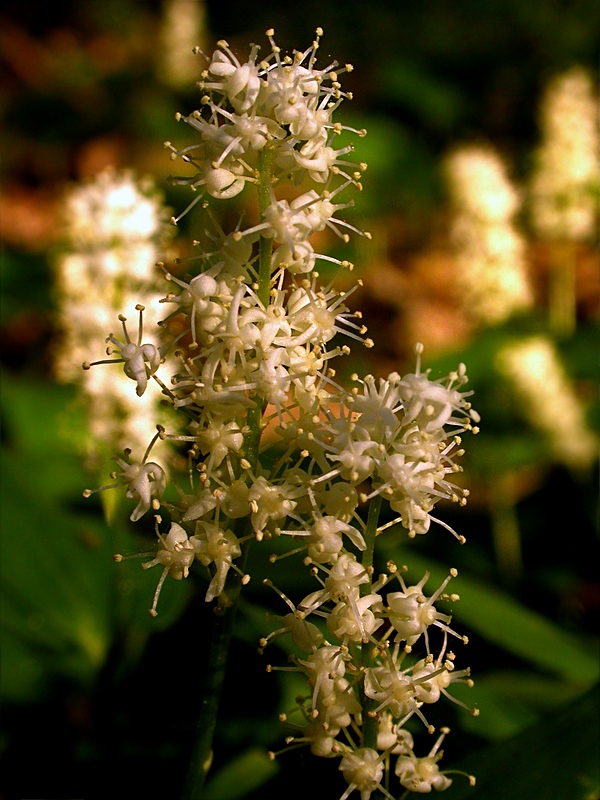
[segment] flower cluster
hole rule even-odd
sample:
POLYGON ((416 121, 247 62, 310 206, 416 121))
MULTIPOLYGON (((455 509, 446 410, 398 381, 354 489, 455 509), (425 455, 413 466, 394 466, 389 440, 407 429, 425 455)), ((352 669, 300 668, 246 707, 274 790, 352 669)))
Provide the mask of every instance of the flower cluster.
POLYGON ((454 682, 472 685, 469 669, 455 670, 455 654, 447 648, 449 634, 466 644, 467 639, 450 628, 451 617, 435 608, 438 601, 457 601, 459 596, 443 591, 458 571, 451 569, 450 574, 429 597, 424 594, 428 573, 416 584, 408 586, 394 563, 388 563, 388 572, 373 583, 370 572, 347 550, 328 566, 314 565, 313 572, 323 587, 305 597, 296 607, 277 589, 291 611, 283 617, 283 626, 259 642, 262 650, 273 637, 289 632, 299 654, 293 658, 295 667, 267 667, 268 671, 294 669, 306 675, 308 695, 298 698, 298 707, 280 716, 295 732, 286 739, 288 748, 307 744, 314 756, 337 758, 348 787, 342 798, 356 790, 367 800, 375 789, 393 800, 382 779, 390 767, 390 756, 397 756, 394 772, 404 790, 423 793, 447 788, 453 781, 437 765, 442 756, 439 746, 449 730, 445 727, 427 756, 416 756, 413 736, 406 724, 414 717, 422 723, 429 734, 436 732, 426 717, 424 709, 444 696, 461 705, 447 690, 454 682), (441 630, 444 640, 434 656, 429 635, 434 628, 441 630), (324 630, 306 618, 312 614, 326 620, 324 630), (399 586, 387 591, 396 580, 399 586))
POLYGON ((162 10, 159 37, 160 44, 157 77, 175 89, 185 89, 195 78, 197 66, 193 51, 194 47, 207 36, 207 10, 202 0, 165 0, 162 5, 162 10))
MULTIPOLYGON (((72 188, 65 197, 63 212, 64 219, 62 248, 56 260, 57 327, 60 332, 54 353, 55 371, 59 380, 79 382, 84 397, 93 444, 90 450, 95 451, 99 442, 111 442, 113 446, 145 448, 161 395, 159 387, 151 387, 141 400, 132 395, 128 376, 97 370, 82 372, 81 363, 95 351, 119 312, 131 310, 141 303, 152 313, 158 314, 160 308, 155 264, 170 236, 169 215, 155 186, 149 179, 136 180, 131 173, 105 170, 90 181, 72 188)), ((153 346, 158 347, 160 337, 152 336, 153 346)), ((144 368, 142 380, 147 380, 144 368)), ((114 337, 108 344, 115 345, 114 337)))
POLYGON ((575 393, 554 345, 549 338, 540 335, 522 340, 505 346, 498 354, 498 368, 511 382, 522 407, 524 415, 547 440, 550 449, 557 460, 574 469, 587 469, 593 464, 598 454, 598 440, 587 423, 584 410, 575 393))
POLYGON ((505 167, 499 156, 490 147, 476 146, 464 146, 457 149, 447 158, 445 166, 453 209, 452 229, 451 233, 456 253, 458 271, 465 307, 479 320, 492 325, 503 322, 513 314, 527 310, 532 305, 533 297, 526 270, 525 243, 514 221, 520 205, 519 195, 507 176, 505 167))
MULTIPOLYGON (((438 602, 459 599, 444 592, 452 574, 428 598, 424 593, 428 576, 410 586, 393 565, 374 582, 373 554, 376 536, 396 524, 411 537, 427 533, 433 521, 462 538, 431 513, 442 498, 464 505, 468 493, 453 482, 460 469, 461 433, 477 430, 478 416, 470 405, 465 366, 436 381, 422 368, 420 345, 414 374, 353 377, 354 388, 345 389, 336 382, 332 359, 350 352, 350 342, 372 347, 359 313, 349 310, 348 299, 360 284, 345 292, 321 281, 316 263, 326 261, 348 270, 352 264, 314 251, 315 235, 328 228, 346 242, 350 232, 367 236, 337 215, 352 204, 346 193, 359 188, 364 165, 347 160, 353 145, 335 147, 335 139, 345 132, 364 135, 333 120, 344 97, 338 77, 352 67, 316 66, 321 30, 308 50, 283 56, 269 30, 270 54, 260 62, 256 45, 244 63, 221 41, 203 73, 201 109, 181 118, 197 138, 181 150, 166 142, 172 156, 191 166, 193 175, 173 179, 192 188, 206 210, 208 228, 193 273, 181 277, 162 265, 172 289, 162 299, 169 312, 161 325, 178 325, 175 373, 167 381, 159 377, 161 356, 146 342, 140 317, 139 337, 133 342, 123 321, 123 340, 111 339, 139 395, 153 379, 185 421, 185 431, 160 427, 141 460, 119 459, 121 473, 114 476, 137 503, 132 520, 161 507, 170 513, 170 528, 161 532, 162 519, 156 515, 157 546, 143 568, 163 567, 150 612, 154 615, 165 578, 185 579, 195 564, 208 575, 205 598, 225 608, 236 599, 233 585, 245 584, 244 555, 251 540, 271 542, 271 561, 298 553, 320 586, 295 606, 282 594, 290 610, 279 633, 289 633, 300 652, 293 668, 305 674, 309 692, 295 711, 301 727, 290 741, 308 743, 316 756, 337 757, 348 786, 344 798, 356 789, 367 800, 376 788, 386 794, 381 779, 396 754, 395 772, 404 789, 423 792, 447 787, 451 780, 438 767, 445 730, 426 756, 417 757, 405 723, 414 716, 433 732, 421 707, 438 699, 454 681, 469 681, 467 669, 454 670, 454 654, 448 650, 448 636, 466 641, 450 627, 451 617, 435 608, 438 602), (247 227, 224 233, 208 203, 231 199, 251 185, 258 190, 258 215, 247 227), (189 487, 176 486, 177 495, 165 496, 165 472, 148 457, 160 440, 184 444, 189 458, 189 487), (384 503, 393 518, 381 525, 378 516, 384 503), (440 631, 441 644, 434 648, 429 635, 433 627, 440 631)), ((264 649, 275 632, 260 642, 264 649)))
POLYGON ((535 172, 532 178, 531 193, 531 209, 532 221, 537 232, 543 237, 580 241, 591 239, 597 234, 598 214, 598 107, 597 92, 588 73, 580 67, 573 67, 565 73, 555 76, 548 86, 540 111, 540 126, 543 139, 536 156, 535 172))

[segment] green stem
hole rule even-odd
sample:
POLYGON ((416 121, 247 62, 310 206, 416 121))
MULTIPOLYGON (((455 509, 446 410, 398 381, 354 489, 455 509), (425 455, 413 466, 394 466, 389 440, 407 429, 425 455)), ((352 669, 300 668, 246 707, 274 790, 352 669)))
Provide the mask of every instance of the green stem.
POLYGON ((508 473, 497 477, 490 487, 490 511, 494 546, 498 568, 503 579, 509 583, 515 582, 523 577, 523 565, 520 530, 516 507, 514 485, 515 478, 512 474, 508 473))
MULTIPOLYGON (((261 237, 259 244, 258 296, 265 307, 269 305, 272 247, 273 242, 272 238, 261 237)), ((272 150, 268 147, 264 147, 260 154, 259 167, 260 178, 257 185, 259 212, 261 218, 271 202, 271 170, 272 150)))
MULTIPOLYGON (((378 718, 371 715, 376 706, 376 702, 365 695, 364 688, 364 671, 372 666, 374 658, 374 646, 370 643, 363 643, 361 654, 361 667, 363 674, 360 685, 363 725, 363 747, 376 749, 378 726, 378 718)), ((369 574, 369 581, 360 587, 360 595, 364 596, 371 593, 375 542, 382 501, 381 496, 377 495, 370 502, 365 535, 366 548, 363 553, 362 564, 369 574)))
MULTIPOLYGON (((271 283, 272 239, 261 236, 259 242, 258 287, 257 296, 266 308, 269 304, 271 283)), ((258 463, 258 455, 262 426, 261 422, 264 409, 258 404, 248 412, 248 425, 250 431, 246 438, 245 457, 251 463, 251 468, 255 473, 258 463)), ((259 167, 260 177, 257 185, 259 213, 261 219, 266 208, 271 202, 271 165, 272 151, 266 147, 260 153, 259 167)))
POLYGON ((572 242, 557 242, 552 251, 552 260, 550 273, 549 304, 550 328, 557 337, 568 337, 574 334, 576 327, 575 247, 572 242))
POLYGON ((212 762, 212 747, 216 724, 219 704, 235 616, 236 603, 215 620, 202 702, 198 722, 196 739, 193 747, 183 796, 184 800, 200 800, 206 778, 212 762))
MULTIPOLYGON (((223 592, 219 598, 209 654, 203 697, 198 720, 196 737, 192 750, 182 800, 201 800, 206 778, 212 762, 214 737, 220 700, 241 587, 241 577, 231 569, 223 592)), ((244 455, 255 474, 257 469, 262 428, 263 406, 258 402, 249 412, 247 422, 249 431, 246 437, 244 455)), ((271 269, 272 240, 262 236, 259 243, 258 288, 257 295, 265 307, 269 305, 271 269)), ((271 179, 270 166, 272 153, 265 147, 260 156, 260 174, 257 186, 260 217, 271 201, 270 187, 271 179)), ((240 538, 251 531, 249 518, 236 520, 235 533, 240 538)), ((243 574, 251 539, 242 544, 242 553, 238 565, 243 574)))

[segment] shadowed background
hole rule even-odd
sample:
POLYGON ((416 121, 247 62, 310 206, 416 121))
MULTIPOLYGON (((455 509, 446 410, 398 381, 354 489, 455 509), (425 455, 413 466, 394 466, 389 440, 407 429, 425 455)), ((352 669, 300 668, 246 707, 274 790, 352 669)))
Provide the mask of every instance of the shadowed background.
MULTIPOLYGON (((464 484, 472 490, 467 509, 444 508, 440 516, 469 539, 464 549, 441 528, 416 541, 393 535, 383 544, 385 557, 407 562, 417 575, 430 568, 434 584, 454 565, 460 570, 455 625, 471 637, 466 658, 477 684, 463 699, 482 708, 477 720, 451 705, 441 717, 453 729, 445 761, 465 760, 480 779, 474 791, 456 781, 445 797, 580 800, 600 797, 600 775, 589 753, 597 752, 597 705, 589 691, 597 679, 598 557, 593 458, 581 464, 570 463, 498 366, 498 354, 511 343, 541 336, 551 341, 588 431, 597 431, 598 259, 594 237, 569 243, 574 280, 575 326, 566 332, 551 325, 552 268, 565 245, 564 237, 538 234, 525 201, 542 135, 538 108, 552 77, 577 65, 595 73, 600 9, 593 1, 540 3, 536 0, 316 3, 279 6, 270 2, 36 2, 5 2, 0 14, 2 194, 0 198, 2 391, 2 724, 0 797, 93 798, 113 793, 175 798, 181 790, 202 689, 203 665, 211 616, 192 580, 165 587, 157 620, 146 615, 156 581, 135 562, 115 566, 112 552, 148 548, 153 526, 133 532, 126 502, 108 510, 99 500, 82 500, 83 488, 107 482, 108 461, 89 466, 84 447, 87 423, 75 386, 57 382, 55 364, 61 341, 55 273, 64 237, 63 204, 67 189, 110 166, 152 176, 172 209, 183 210, 188 194, 167 181, 172 166, 161 143, 188 137, 173 115, 197 108, 202 57, 189 55, 195 43, 209 53, 221 37, 243 58, 249 41, 267 46, 263 31, 273 26, 282 49, 309 47, 317 24, 325 29, 319 63, 335 58, 356 68, 342 80, 355 99, 343 105, 340 120, 370 133, 356 142, 356 158, 369 164, 350 222, 373 233, 373 242, 353 241, 349 253, 365 288, 351 299, 362 309, 376 348, 338 368, 341 379, 353 372, 411 371, 414 342, 421 341, 435 378, 465 361, 482 419, 482 434, 467 444, 464 484), (523 267, 533 295, 526 310, 491 325, 466 308, 452 226, 454 210, 443 166, 450 151, 465 143, 484 144, 499 153, 524 202, 512 221, 523 241, 523 267)), ((264 752, 283 746, 278 712, 293 706, 300 684, 266 674, 255 645, 265 629, 264 612, 283 610, 260 585, 265 566, 257 555, 240 620, 216 743, 215 778, 206 800, 276 798, 294 784, 300 793, 335 799, 344 789, 335 764, 300 750, 269 763, 264 752)), ((276 582, 289 595, 301 596, 304 578, 283 565, 276 582)), ((175 252, 186 256, 186 233, 193 237, 200 218, 192 212, 181 221, 175 252)), ((346 258, 332 237, 323 246, 346 258)))

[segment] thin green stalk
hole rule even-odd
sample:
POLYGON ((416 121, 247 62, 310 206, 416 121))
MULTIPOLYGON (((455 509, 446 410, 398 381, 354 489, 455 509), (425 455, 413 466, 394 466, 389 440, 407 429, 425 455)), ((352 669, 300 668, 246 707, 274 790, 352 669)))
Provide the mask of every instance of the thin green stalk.
MULTIPOLYGON (((363 724, 363 746, 376 749, 378 726, 378 721, 376 717, 371 715, 377 703, 366 696, 364 690, 364 670, 372 666, 374 654, 374 646, 370 643, 363 643, 361 654, 361 667, 363 671, 363 677, 360 684, 363 724)), ((366 547, 363 553, 362 564, 369 574, 369 581, 360 587, 360 595, 364 596, 372 592, 372 578, 375 542, 382 501, 381 496, 377 495, 370 501, 365 537, 366 547)))
MULTIPOLYGON (((270 282, 271 274, 272 238, 260 237, 259 252, 258 296, 265 307, 269 304, 270 282)), ((271 170, 272 150, 268 147, 264 147, 260 154, 259 169, 259 180, 257 185, 259 210, 261 219, 271 200, 271 170)))
MULTIPOLYGON (((271 285, 272 238, 260 236, 259 245, 258 284, 257 296, 266 308, 269 304, 269 300, 271 285)), ((245 457, 250 462, 252 471, 256 471, 262 427, 262 417, 264 409, 258 404, 248 412, 248 426, 250 430, 246 438, 245 457)), ((271 182, 271 163, 272 151, 267 147, 262 150, 260 155, 259 170, 260 177, 257 185, 259 214, 261 219, 266 208, 271 202, 270 186, 271 182)))
MULTIPOLYGON (((241 576, 231 570, 217 607, 209 655, 203 696, 198 720, 196 737, 192 750, 182 800, 201 800, 206 779, 212 762, 214 737, 220 700, 241 587, 241 576)), ((244 455, 250 464, 252 471, 256 472, 262 431, 262 405, 257 403, 249 412, 247 422, 249 431, 246 437, 244 455)), ((258 288, 256 293, 266 307, 269 302, 271 267, 272 240, 262 236, 259 243, 258 288)), ((260 175, 257 187, 260 217, 271 201, 270 190, 270 171, 271 151, 266 147, 260 154, 260 175)), ((236 521, 235 532, 240 538, 251 531, 248 517, 236 521)), ((242 555, 238 563, 243 574, 251 539, 242 544, 242 555)))
POLYGON ((576 297, 575 274, 575 249, 572 242, 558 242, 553 249, 550 275, 549 300, 550 328, 556 336, 565 338, 573 335, 576 328, 576 297))
POLYGON ((503 579, 509 583, 519 580, 523 577, 523 563, 520 531, 515 499, 514 484, 514 475, 506 474, 497 478, 490 487, 490 509, 494 546, 498 568, 503 579))
POLYGON ((215 619, 203 696, 198 722, 196 739, 193 746, 183 796, 183 800, 200 800, 206 777, 211 765, 213 752, 212 747, 216 725, 218 710, 235 616, 236 602, 215 619))

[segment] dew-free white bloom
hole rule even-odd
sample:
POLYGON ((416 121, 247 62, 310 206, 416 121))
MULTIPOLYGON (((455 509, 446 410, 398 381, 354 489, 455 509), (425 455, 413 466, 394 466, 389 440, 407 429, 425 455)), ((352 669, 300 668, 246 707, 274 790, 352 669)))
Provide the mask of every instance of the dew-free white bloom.
MULTIPOLYGON (((187 124, 191 142, 179 148, 168 141, 167 148, 192 174, 172 179, 196 193, 188 209, 200 202, 205 228, 185 277, 163 267, 172 290, 160 299, 169 307, 163 325, 179 327, 172 354, 176 368, 165 376, 167 350, 144 350, 145 336, 109 339, 140 393, 155 382, 180 416, 181 426, 160 427, 151 444, 159 449, 163 441, 187 447, 188 469, 172 500, 148 463, 149 447, 135 476, 122 478, 140 497, 134 516, 163 505, 173 518, 168 535, 160 534, 156 556, 144 566, 163 565, 150 613, 156 614, 161 587, 168 576, 180 580, 196 569, 209 580, 204 598, 225 612, 234 594, 232 576, 245 585, 244 553, 253 539, 276 571, 279 559, 288 556, 313 579, 311 590, 295 604, 268 579, 288 610, 259 644, 262 652, 274 638, 289 636, 301 652, 285 667, 269 664, 268 671, 296 670, 306 679, 306 693, 298 698, 289 745, 307 744, 315 755, 337 760, 347 784, 343 800, 356 791, 366 800, 377 790, 392 798, 383 785, 392 768, 389 756, 410 758, 410 765, 396 769, 405 785, 425 761, 412 762, 412 739, 403 726, 414 715, 431 731, 421 706, 439 700, 450 683, 454 657, 446 652, 448 634, 467 641, 450 628, 451 617, 436 606, 459 598, 443 593, 449 578, 427 599, 422 592, 428 576, 409 588, 400 578, 400 591, 382 591, 400 576, 393 564, 374 582, 372 560, 375 537, 391 527, 390 536, 425 534, 433 524, 449 528, 430 513, 440 499, 465 504, 467 493, 452 482, 462 454, 460 434, 477 431, 478 414, 471 408, 465 366, 437 380, 421 368, 421 346, 413 374, 355 378, 351 391, 338 384, 330 360, 350 353, 350 346, 373 347, 359 313, 349 307, 360 284, 344 292, 322 282, 316 266, 323 259, 349 270, 352 264, 315 251, 315 235, 329 227, 344 243, 351 234, 368 235, 342 218, 366 166, 351 162, 352 144, 334 145, 338 135, 364 136, 364 131, 345 127, 334 118, 344 97, 339 78, 351 66, 317 65, 321 30, 309 48, 284 56, 269 30, 270 53, 261 61, 254 46, 245 62, 221 41, 202 75, 200 108, 177 118, 187 124), (226 235, 210 210, 242 193, 259 195, 253 218, 226 235), (411 647, 423 636, 427 659, 410 656, 411 647), (275 554, 263 548, 274 539, 291 546, 275 554), (379 507, 392 511, 392 521, 379 526, 379 507), (379 748, 377 716, 384 721, 381 737, 393 741, 379 748), (275 458, 262 458, 267 447, 276 452, 275 458)), ((436 773, 427 785, 442 789, 450 782, 436 773)), ((435 748, 427 758, 440 759, 435 748)))

